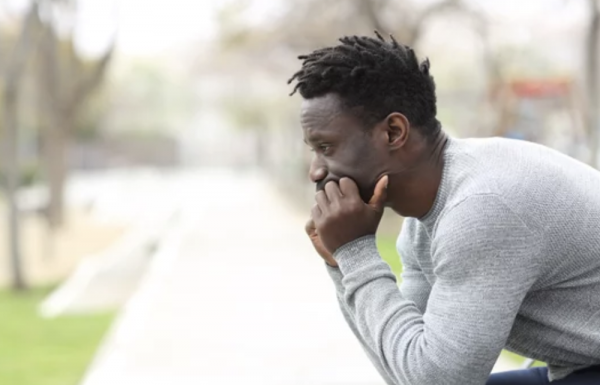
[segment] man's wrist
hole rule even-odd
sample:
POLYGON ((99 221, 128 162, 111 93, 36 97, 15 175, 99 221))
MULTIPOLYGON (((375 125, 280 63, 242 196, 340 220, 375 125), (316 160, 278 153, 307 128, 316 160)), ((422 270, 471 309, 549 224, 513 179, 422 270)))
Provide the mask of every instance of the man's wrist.
POLYGON ((343 254, 346 250, 351 249, 355 249, 366 244, 371 244, 375 239, 375 234, 368 234, 370 235, 365 235, 348 242, 337 248, 333 254, 333 258, 337 261, 339 255, 343 254))
POLYGON ((332 254, 344 274, 351 270, 354 270, 364 264, 368 264, 372 260, 382 260, 377 249, 375 235, 366 235, 345 244, 339 248, 332 254))

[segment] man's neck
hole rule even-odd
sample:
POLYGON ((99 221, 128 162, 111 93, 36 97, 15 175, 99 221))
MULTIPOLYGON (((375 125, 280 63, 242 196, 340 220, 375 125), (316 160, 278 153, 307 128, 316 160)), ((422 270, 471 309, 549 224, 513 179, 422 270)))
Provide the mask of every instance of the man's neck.
POLYGON ((441 182, 443 170, 444 149, 449 138, 442 130, 430 144, 424 144, 425 147, 416 161, 414 166, 402 173, 397 175, 390 180, 390 184, 389 191, 391 199, 390 205, 393 210, 401 216, 408 217, 420 218, 426 215, 432 208, 436 198, 441 182))

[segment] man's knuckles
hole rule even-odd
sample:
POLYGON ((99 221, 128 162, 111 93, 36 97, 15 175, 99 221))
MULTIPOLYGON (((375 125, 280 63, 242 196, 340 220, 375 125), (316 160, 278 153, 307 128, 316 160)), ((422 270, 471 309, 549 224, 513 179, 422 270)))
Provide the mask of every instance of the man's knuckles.
POLYGON ((355 199, 349 198, 349 199, 337 202, 333 202, 329 207, 327 215, 327 219, 342 219, 348 216, 360 213, 363 208, 362 202, 355 199))

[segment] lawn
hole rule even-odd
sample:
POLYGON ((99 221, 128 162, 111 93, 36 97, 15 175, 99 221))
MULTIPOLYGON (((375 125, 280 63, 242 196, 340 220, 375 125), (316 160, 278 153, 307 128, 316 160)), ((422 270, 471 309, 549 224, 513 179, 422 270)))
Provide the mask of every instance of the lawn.
POLYGON ((37 306, 48 293, 50 289, 33 289, 25 294, 14 294, 4 290, 0 291, 0 384, 13 385, 76 385, 81 379, 97 348, 102 337, 107 330, 113 318, 113 314, 59 317, 55 319, 44 319, 37 315, 37 306))
POLYGON ((377 236, 377 243, 379 252, 382 257, 388 264, 394 273, 400 278, 400 274, 402 270, 402 266, 400 260, 400 258, 396 250, 396 238, 389 236, 377 236))
MULTIPOLYGON (((382 257, 389 265, 400 281, 400 274, 402 270, 401 262, 395 246, 396 240, 395 238, 388 236, 382 236, 377 238, 378 249, 382 257)), ((511 352, 503 351, 501 356, 505 359, 514 363, 515 367, 519 367, 525 360, 525 358, 511 352)), ((543 366, 544 364, 536 361, 535 366, 543 366)))

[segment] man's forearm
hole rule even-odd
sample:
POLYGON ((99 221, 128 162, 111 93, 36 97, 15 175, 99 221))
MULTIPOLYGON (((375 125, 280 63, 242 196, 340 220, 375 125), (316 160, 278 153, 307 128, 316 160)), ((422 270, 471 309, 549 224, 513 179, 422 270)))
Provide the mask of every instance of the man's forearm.
POLYGON ((340 248, 334 255, 343 276, 342 282, 344 293, 343 301, 361 336, 370 349, 378 354, 382 366, 398 384, 439 385, 479 385, 485 382, 507 338, 523 297, 531 283, 536 270, 533 260, 529 261, 525 252, 494 250, 490 253, 463 253, 448 246, 446 258, 451 259, 457 266, 442 265, 444 269, 440 268, 428 302, 426 314, 421 313, 414 302, 404 297, 397 286, 395 276, 378 253, 374 236, 358 239, 340 248), (515 288, 514 278, 515 274, 524 283, 515 288), (511 291, 513 295, 505 295, 511 291))
POLYGON ((339 268, 327 265, 327 270, 335 286, 336 294, 339 306, 343 316, 351 330, 359 342, 368 357, 382 377, 388 385, 397 385, 383 367, 378 355, 367 345, 358 330, 354 319, 348 309, 343 299, 344 297, 344 289, 342 283, 343 276, 339 268))

